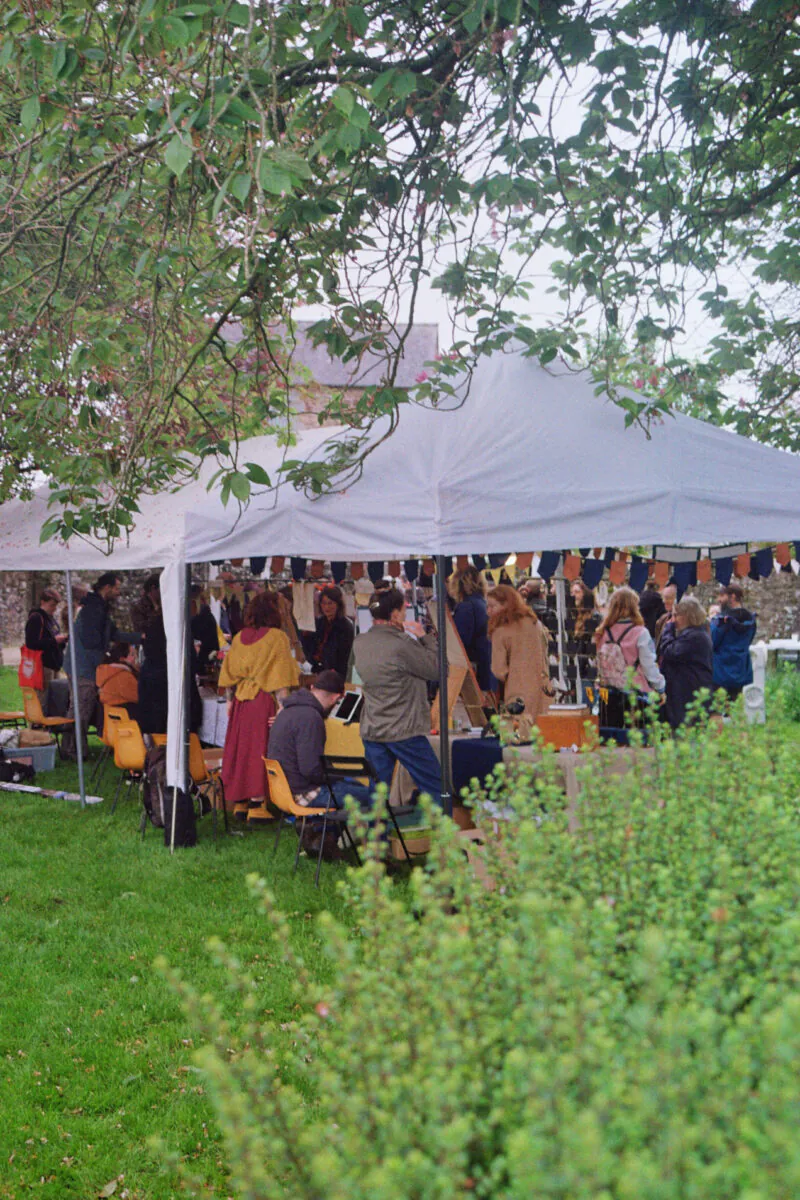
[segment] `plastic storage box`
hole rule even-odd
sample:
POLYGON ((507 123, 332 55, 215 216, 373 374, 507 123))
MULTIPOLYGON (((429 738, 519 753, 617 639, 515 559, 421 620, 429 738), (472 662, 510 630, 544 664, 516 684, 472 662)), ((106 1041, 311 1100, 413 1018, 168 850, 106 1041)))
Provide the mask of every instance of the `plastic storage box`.
POLYGON ((6 759, 27 763, 32 766, 37 773, 53 770, 56 764, 57 747, 55 742, 49 745, 26 747, 5 750, 6 759))

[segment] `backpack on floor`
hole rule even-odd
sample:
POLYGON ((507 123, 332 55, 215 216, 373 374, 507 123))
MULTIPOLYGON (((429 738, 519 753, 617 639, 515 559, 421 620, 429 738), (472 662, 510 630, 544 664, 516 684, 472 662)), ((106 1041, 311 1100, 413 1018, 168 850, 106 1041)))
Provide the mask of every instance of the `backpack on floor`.
POLYGON ((174 846, 179 847, 192 847, 196 845, 197 841, 195 810, 191 796, 182 790, 166 786, 163 795, 163 809, 164 843, 166 847, 170 847, 172 832, 172 819, 173 799, 176 799, 175 818, 175 835, 174 846))
POLYGON ((9 783, 31 783, 35 778, 35 770, 32 765, 5 758, 2 748, 0 746, 0 782, 9 783))
POLYGON ((166 746, 154 746, 147 750, 145 761, 143 787, 142 794, 144 807, 149 819, 154 826, 159 828, 164 826, 164 796, 166 789, 166 746))

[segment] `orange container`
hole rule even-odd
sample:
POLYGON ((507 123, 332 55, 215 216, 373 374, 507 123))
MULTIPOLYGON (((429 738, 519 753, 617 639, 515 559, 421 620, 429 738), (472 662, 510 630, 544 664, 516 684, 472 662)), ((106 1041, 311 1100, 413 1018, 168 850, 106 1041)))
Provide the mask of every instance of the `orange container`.
POLYGON ((598 721, 586 706, 571 705, 561 708, 555 706, 537 718, 536 724, 541 733, 545 743, 558 749, 570 748, 574 745, 580 747, 592 740, 592 731, 598 730, 598 721), (586 723, 589 722, 592 728, 587 736, 586 723))

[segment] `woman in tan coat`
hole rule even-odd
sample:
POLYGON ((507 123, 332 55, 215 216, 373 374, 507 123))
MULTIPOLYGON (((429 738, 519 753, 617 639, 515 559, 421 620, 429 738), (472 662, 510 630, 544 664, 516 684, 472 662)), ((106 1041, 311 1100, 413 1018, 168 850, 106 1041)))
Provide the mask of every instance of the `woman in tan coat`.
POLYGON ((488 592, 489 633, 492 645, 491 671, 504 685, 504 698, 506 702, 519 698, 525 702, 525 713, 533 719, 548 710, 550 703, 550 690, 548 652, 549 643, 547 631, 516 590, 506 585, 499 585, 488 592))

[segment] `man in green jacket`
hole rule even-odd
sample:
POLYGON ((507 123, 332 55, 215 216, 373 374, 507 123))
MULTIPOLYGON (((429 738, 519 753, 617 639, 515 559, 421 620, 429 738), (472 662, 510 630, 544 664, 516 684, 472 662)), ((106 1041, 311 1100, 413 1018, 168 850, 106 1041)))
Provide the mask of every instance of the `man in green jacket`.
POLYGON ((439 680, 438 643, 435 634, 426 634, 423 626, 417 622, 405 623, 405 598, 396 588, 373 595, 369 604, 373 625, 369 631, 354 640, 355 667, 363 684, 364 710, 361 720, 361 733, 366 755, 380 781, 390 786, 396 762, 400 762, 408 771, 417 787, 441 805, 441 770, 439 761, 428 740, 431 722, 427 682, 439 680))

